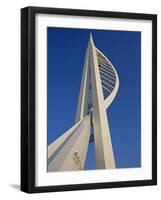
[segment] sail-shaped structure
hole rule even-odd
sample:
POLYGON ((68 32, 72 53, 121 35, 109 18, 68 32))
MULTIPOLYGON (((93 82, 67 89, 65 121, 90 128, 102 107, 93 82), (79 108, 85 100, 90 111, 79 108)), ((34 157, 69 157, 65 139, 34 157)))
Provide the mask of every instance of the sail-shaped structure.
POLYGON ((48 146, 48 172, 57 171, 84 170, 87 153, 88 145, 93 141, 95 145, 96 169, 115 169, 115 160, 113 150, 109 125, 108 121, 107 110, 113 101, 118 91, 119 85, 119 80, 118 75, 114 67, 108 58, 97 48, 96 49, 91 33, 86 53, 79 96, 75 123, 76 124, 56 140, 48 146), (94 129, 93 133, 90 132, 94 129))

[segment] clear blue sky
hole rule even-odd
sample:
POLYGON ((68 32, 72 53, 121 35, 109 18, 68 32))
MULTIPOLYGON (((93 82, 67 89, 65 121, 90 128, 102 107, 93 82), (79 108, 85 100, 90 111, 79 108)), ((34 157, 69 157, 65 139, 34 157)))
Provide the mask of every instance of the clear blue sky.
MULTIPOLYGON (((138 32, 103 30, 79 29, 60 28, 48 27, 47 31, 48 67, 48 94, 47 98, 48 106, 48 144, 55 140, 72 126, 73 126, 75 118, 80 86, 85 54, 89 38, 90 32, 92 32, 95 45, 97 47, 109 58, 115 67, 119 75, 120 85, 118 93, 107 112, 108 116, 111 134, 116 166, 118 168, 140 167, 141 163, 141 109, 140 111, 141 98, 140 94, 141 88, 141 33, 138 32)), ((90 144, 89 147, 85 169, 95 169, 94 144, 90 144)))

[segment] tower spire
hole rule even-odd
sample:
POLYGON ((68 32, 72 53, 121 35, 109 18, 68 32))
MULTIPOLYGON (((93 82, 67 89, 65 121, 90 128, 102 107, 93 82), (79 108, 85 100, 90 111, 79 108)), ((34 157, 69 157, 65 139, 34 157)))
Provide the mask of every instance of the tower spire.
POLYGON ((89 38, 90 43, 94 45, 93 37, 91 31, 90 34, 90 40, 89 38))

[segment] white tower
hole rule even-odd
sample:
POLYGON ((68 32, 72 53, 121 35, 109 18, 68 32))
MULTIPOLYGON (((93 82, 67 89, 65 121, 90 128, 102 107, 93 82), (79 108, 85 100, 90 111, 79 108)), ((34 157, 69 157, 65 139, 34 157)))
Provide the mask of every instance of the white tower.
POLYGON ((91 34, 90 37, 86 53, 81 85, 77 109, 75 125, 55 141, 48 146, 48 171, 59 171, 76 170, 80 170, 84 169, 85 161, 89 143, 91 135, 91 128, 95 129, 94 130, 94 136, 96 163, 96 169, 111 169, 115 168, 115 162, 112 145, 110 132, 106 110, 109 107, 116 95, 119 87, 119 79, 116 71, 112 64, 106 56, 99 50, 95 47, 92 36, 91 34))

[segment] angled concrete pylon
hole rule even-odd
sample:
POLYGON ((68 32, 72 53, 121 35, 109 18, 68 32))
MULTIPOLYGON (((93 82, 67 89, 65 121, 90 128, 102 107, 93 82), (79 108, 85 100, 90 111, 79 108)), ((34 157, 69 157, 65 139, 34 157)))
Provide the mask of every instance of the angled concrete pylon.
POLYGON ((96 169, 115 169, 115 161, 112 144, 110 130, 108 122, 107 112, 106 111, 113 101, 118 91, 119 85, 119 80, 118 75, 114 67, 108 58, 97 48, 96 49, 91 33, 87 48, 86 53, 81 83, 80 92, 78 101, 76 117, 75 121, 75 125, 56 140, 52 144, 48 145, 48 171, 58 171, 75 170, 79 170, 84 169, 86 157, 91 135, 91 127, 94 131, 95 157, 96 155, 96 169))
POLYGON ((96 161, 96 165, 97 169, 110 169, 115 168, 115 162, 113 150, 112 145, 110 132, 107 115, 106 110, 109 107, 117 93, 119 85, 119 81, 117 73, 112 64, 95 46, 93 40, 91 33, 88 45, 86 54, 81 87, 78 104, 76 121, 78 121, 88 113, 87 107, 88 101, 89 91, 89 87, 91 87, 92 99, 91 116, 92 114, 92 123, 94 130, 94 139, 95 147, 96 161))
MULTIPOLYGON (((94 140, 95 144, 96 162, 97 169, 115 168, 115 162, 112 145, 110 131, 107 116, 105 104, 105 101, 102 87, 106 87, 102 83, 103 80, 101 80, 99 65, 101 62, 99 64, 99 61, 97 53, 97 49, 95 48, 92 36, 90 36, 90 42, 89 44, 91 73, 92 87, 93 107, 93 112, 92 116, 94 129, 94 140)), ((109 89, 110 87, 107 86, 107 91, 111 92, 109 89)), ((106 57, 103 57, 104 61, 107 60, 106 57)))

